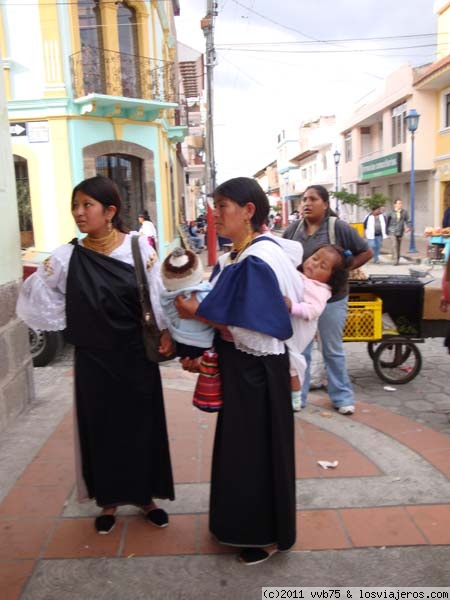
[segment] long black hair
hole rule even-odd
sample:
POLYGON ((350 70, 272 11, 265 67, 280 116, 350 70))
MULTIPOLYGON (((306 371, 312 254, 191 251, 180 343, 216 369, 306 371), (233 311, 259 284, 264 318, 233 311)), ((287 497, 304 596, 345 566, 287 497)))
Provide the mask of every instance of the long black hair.
POLYGON ((123 224, 120 214, 122 204, 119 189, 115 182, 104 176, 98 175, 84 180, 75 186, 72 192, 71 205, 73 205, 76 193, 81 192, 101 203, 106 208, 109 206, 115 206, 117 210, 112 220, 112 224, 115 228, 124 233, 128 233, 129 229, 123 224))
POLYGON ((251 219, 251 224, 253 231, 259 231, 265 223, 269 213, 269 202, 265 193, 257 181, 251 178, 243 177, 237 177, 226 181, 218 186, 214 191, 213 196, 216 200, 219 196, 228 198, 235 202, 240 206, 244 206, 249 202, 255 204, 255 212, 251 219))

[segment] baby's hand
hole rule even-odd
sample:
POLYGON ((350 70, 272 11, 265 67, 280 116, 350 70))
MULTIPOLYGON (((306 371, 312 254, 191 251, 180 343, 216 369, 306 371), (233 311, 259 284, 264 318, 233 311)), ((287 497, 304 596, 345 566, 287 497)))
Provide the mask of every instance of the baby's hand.
POLYGON ((201 357, 191 359, 187 357, 185 357, 180 359, 180 362, 182 366, 183 370, 186 370, 193 373, 198 373, 200 370, 200 365, 201 357))
POLYGON ((174 352, 174 347, 173 342, 167 329, 166 329, 161 332, 160 344, 158 350, 161 354, 168 357, 174 352))
POLYGON ((177 296, 174 301, 174 306, 178 313, 181 318, 193 318, 198 307, 199 303, 196 298, 195 292, 192 292, 189 298, 187 298, 183 295, 177 296))
POLYGON ((284 296, 284 299, 289 312, 290 314, 292 306, 292 302, 290 298, 286 296, 284 296))

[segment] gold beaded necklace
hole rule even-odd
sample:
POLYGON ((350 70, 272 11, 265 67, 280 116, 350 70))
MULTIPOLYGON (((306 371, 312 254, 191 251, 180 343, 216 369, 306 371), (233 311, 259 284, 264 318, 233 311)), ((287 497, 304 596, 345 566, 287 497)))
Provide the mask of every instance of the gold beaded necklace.
POLYGON ((257 232, 252 232, 247 236, 239 246, 233 246, 228 258, 229 262, 236 262, 240 256, 247 248, 258 234, 257 232))
POLYGON ((89 234, 82 240, 83 246, 93 251, 107 255, 111 253, 113 249, 117 247, 118 239, 118 233, 117 229, 113 228, 107 235, 99 238, 94 238, 89 236, 89 234))

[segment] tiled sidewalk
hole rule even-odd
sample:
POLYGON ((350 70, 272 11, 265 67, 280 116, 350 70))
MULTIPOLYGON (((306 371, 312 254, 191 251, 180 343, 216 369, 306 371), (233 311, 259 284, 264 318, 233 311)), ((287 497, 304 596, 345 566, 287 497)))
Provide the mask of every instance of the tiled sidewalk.
MULTIPOLYGON (((174 370, 164 369, 166 407, 175 480, 187 501, 163 504, 171 511, 169 528, 160 530, 144 522, 137 510, 120 510, 116 528, 109 536, 100 536, 94 531, 92 515, 97 511, 92 505, 88 511, 78 513, 71 494, 74 483, 73 460, 72 415, 66 415, 18 480, 0 506, 0 600, 15 600, 41 560, 112 557, 130 560, 136 556, 211 555, 231 552, 212 539, 208 531, 207 506, 195 504, 196 490, 204 492, 209 479, 211 450, 216 417, 198 411, 190 405, 192 381, 186 373, 184 391, 175 379, 181 375, 174 370)), ((354 417, 343 417, 329 410, 328 400, 316 393, 314 404, 296 417, 296 455, 299 490, 308 483, 314 489, 328 480, 343 480, 349 494, 356 483, 372 484, 388 475, 376 458, 376 451, 367 452, 352 445, 350 433, 369 432, 375 449, 378 443, 381 453, 388 435, 394 449, 412 451, 429 472, 450 480, 450 438, 377 406, 361 403, 354 417), (337 469, 321 469, 317 460, 339 460, 337 469)), ((374 501, 374 505, 353 506, 330 499, 330 507, 317 509, 300 505, 297 513, 298 535, 294 551, 365 548, 370 547, 437 545, 450 544, 450 505, 442 502, 420 502, 406 498, 402 502, 374 501)))

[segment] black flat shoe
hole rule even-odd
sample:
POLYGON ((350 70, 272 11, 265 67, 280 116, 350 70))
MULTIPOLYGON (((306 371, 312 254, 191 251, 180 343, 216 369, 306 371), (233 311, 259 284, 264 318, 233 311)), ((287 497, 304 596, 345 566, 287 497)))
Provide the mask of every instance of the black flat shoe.
POLYGON ((275 551, 271 552, 268 551, 263 548, 255 547, 250 547, 248 548, 244 548, 239 555, 238 560, 248 566, 255 565, 263 562, 269 559, 270 557, 275 551))
POLYGON ((151 510, 146 514, 145 518, 151 523, 157 527, 163 528, 168 526, 169 522, 168 514, 164 510, 160 508, 155 509, 151 510))
POLYGON ((109 534, 115 526, 116 520, 114 515, 99 515, 95 520, 95 527, 98 533, 102 535, 109 534))

